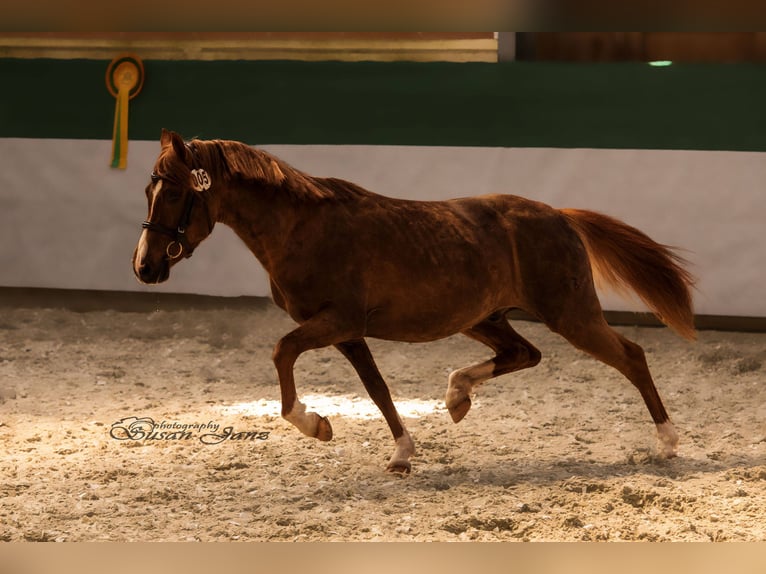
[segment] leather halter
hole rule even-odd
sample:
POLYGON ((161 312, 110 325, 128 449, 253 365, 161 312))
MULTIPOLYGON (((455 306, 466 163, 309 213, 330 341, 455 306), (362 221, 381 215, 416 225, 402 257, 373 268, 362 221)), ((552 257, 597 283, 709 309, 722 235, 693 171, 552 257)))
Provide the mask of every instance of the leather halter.
MULTIPOLYGON (((179 257, 183 254, 187 258, 191 256, 195 248, 190 245, 186 236, 186 230, 190 221, 192 212, 195 202, 196 193, 192 192, 188 196, 185 207, 178 224, 175 229, 166 226, 159 223, 146 220, 142 223, 142 228, 169 236, 174 240, 166 247, 166 254, 169 259, 175 259, 179 257), (173 250, 173 245, 177 246, 177 251, 173 250)), ((160 178, 154 173, 152 173, 152 180, 155 181, 160 178)))
MULTIPOLYGON (((189 243, 186 235, 186 231, 190 222, 192 211, 196 202, 197 192, 193 191, 189 192, 181 217, 175 229, 166 226, 159 223, 146 220, 142 223, 142 228, 169 236, 172 240, 166 248, 166 254, 169 260, 173 260, 178 258, 182 255, 186 258, 191 257, 195 247, 189 243)), ((156 182, 162 178, 159 175, 152 171, 151 178, 152 182, 156 182)), ((192 156, 197 157, 194 149, 188 144, 186 144, 188 150, 191 152, 192 156)), ((212 230, 214 223, 210 221, 209 213, 208 212, 209 234, 212 230)), ((207 211, 207 206, 203 201, 203 204, 207 211)))

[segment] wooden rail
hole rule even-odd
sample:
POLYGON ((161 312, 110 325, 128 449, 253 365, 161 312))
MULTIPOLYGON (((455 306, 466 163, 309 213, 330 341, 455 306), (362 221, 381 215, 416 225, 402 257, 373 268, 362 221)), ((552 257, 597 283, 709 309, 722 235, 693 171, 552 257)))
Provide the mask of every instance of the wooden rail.
POLYGON ((117 33, 0 33, 0 57, 13 58, 110 59, 119 52, 134 52, 143 59, 181 60, 280 60, 397 61, 497 62, 497 40, 492 32, 468 33, 427 33, 423 32, 403 33, 288 33, 266 32, 239 33, 187 32, 121 32, 117 33))

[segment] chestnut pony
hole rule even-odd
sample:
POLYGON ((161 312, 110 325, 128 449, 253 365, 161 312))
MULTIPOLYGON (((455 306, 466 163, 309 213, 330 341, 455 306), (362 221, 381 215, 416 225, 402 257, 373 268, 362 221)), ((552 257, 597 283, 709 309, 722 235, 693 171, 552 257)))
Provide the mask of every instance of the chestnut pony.
POLYGON ((334 345, 352 365, 392 431, 396 446, 386 469, 393 472, 409 472, 414 446, 367 345, 365 337, 410 342, 427 342, 461 333, 492 348, 493 358, 450 373, 445 402, 453 421, 459 422, 469 411, 473 389, 490 378, 537 365, 541 352, 512 328, 505 316, 510 309, 523 309, 578 348, 620 371, 639 390, 657 427, 661 455, 675 456, 678 438, 650 375, 642 348, 613 330, 605 321, 594 285, 594 273, 615 288, 631 288, 664 323, 686 338, 695 338, 690 290, 692 279, 678 255, 634 228, 606 215, 578 209, 560 209, 512 195, 496 195, 430 202, 395 199, 377 195, 345 180, 309 176, 268 153, 238 142, 219 140, 185 142, 178 134, 163 130, 159 155, 146 190, 148 216, 133 256, 133 270, 141 282, 151 284, 167 281, 171 267, 189 256, 219 222, 232 228, 268 272, 274 302, 299 324, 276 344, 273 355, 281 390, 282 416, 307 435, 327 442, 333 435, 328 419, 306 409, 297 397, 293 371, 294 362, 304 351, 334 345))

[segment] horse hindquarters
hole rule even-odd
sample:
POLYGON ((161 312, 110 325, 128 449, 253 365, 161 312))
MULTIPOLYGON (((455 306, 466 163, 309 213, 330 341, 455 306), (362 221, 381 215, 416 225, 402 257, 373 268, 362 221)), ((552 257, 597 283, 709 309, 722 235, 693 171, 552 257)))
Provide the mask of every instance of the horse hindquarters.
MULTIPOLYGON (((589 258, 581 264, 587 267, 593 266, 613 285, 633 287, 655 312, 662 311, 661 318, 686 337, 694 336, 689 290, 690 278, 669 248, 655 243, 641 232, 614 219, 591 212, 574 210, 562 210, 567 221, 581 239, 589 258), (659 277, 657 286, 651 281, 651 277, 659 277)), ((562 335, 574 346, 618 370, 638 389, 657 427, 662 456, 675 457, 678 438, 652 379, 642 348, 613 330, 605 321, 589 269, 586 280, 562 281, 557 284, 555 301, 537 301, 536 312, 550 329, 562 335)))
POLYGON ((635 292, 661 321, 687 339, 695 339, 694 318, 690 288, 694 282, 692 276, 684 267, 686 261, 674 252, 672 248, 654 241, 641 231, 609 216, 587 210, 563 209, 561 212, 582 241, 595 272, 609 285, 619 290, 629 288, 635 292))

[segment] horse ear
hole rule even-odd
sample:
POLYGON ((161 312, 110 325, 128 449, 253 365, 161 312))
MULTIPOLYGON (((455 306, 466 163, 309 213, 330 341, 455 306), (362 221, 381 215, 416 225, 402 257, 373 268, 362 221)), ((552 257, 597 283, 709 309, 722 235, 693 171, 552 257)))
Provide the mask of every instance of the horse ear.
POLYGON ((183 139, 180 135, 175 132, 170 131, 170 142, 172 146, 177 157, 184 163, 188 163, 188 150, 185 143, 183 139))
POLYGON ((185 143, 182 137, 176 132, 162 128, 160 144, 163 148, 171 144, 176 154, 182 161, 186 163, 187 157, 187 151, 185 143))

